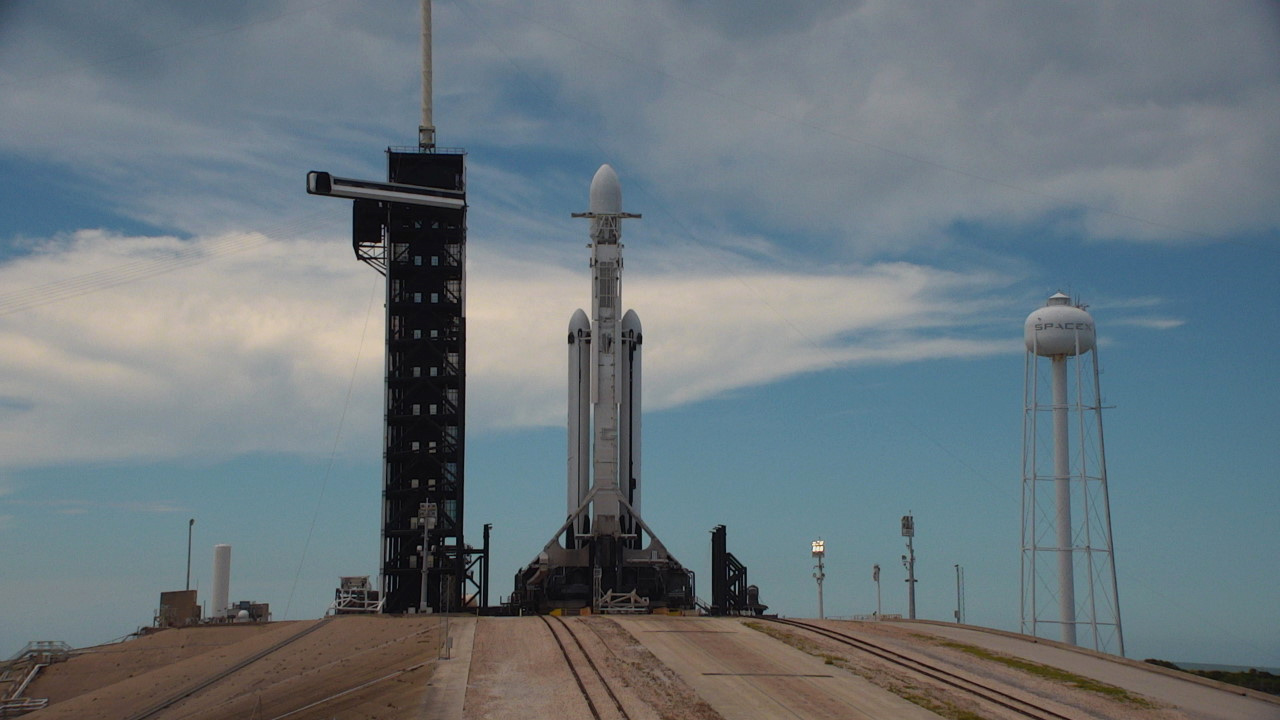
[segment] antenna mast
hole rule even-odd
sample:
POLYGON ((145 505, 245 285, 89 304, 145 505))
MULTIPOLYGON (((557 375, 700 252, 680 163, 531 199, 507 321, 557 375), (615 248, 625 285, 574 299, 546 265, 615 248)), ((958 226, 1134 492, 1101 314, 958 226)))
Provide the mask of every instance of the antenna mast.
POLYGON ((352 241, 356 258, 386 276, 385 358, 380 589, 383 613, 406 614, 426 610, 448 613, 462 607, 475 578, 471 569, 479 553, 464 542, 466 351, 465 291, 466 197, 465 150, 437 148, 432 120, 431 0, 422 0, 422 109, 418 147, 387 147, 387 182, 334 177, 330 172, 310 171, 307 176, 307 193, 353 200, 352 241))
POLYGON ((422 96, 421 105, 421 121, 419 129, 419 148, 424 149, 435 148, 435 130, 432 118, 432 43, 431 0, 422 0, 421 17, 422 70, 421 77, 422 96))

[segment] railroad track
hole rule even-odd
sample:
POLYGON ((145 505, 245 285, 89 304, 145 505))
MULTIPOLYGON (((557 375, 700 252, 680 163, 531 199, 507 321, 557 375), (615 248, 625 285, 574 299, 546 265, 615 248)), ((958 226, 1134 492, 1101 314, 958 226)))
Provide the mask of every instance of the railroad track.
POLYGON ((783 619, 765 618, 773 622, 798 628, 822 636, 870 655, 890 664, 910 671, 1022 716, 1036 720, 1077 720, 1077 718, 1059 713, 991 686, 960 675, 926 661, 904 654, 881 645, 834 630, 801 621, 783 619))
POLYGON ((150 718, 169 707, 199 692, 251 664, 277 651, 319 629, 328 622, 328 618, 324 618, 283 639, 275 644, 240 661, 231 666, 211 675, 195 685, 185 688, 130 716, 126 720, 145 720, 150 718))
POLYGON ((610 686, 610 684, 567 621, 558 616, 539 616, 546 625, 562 654, 586 702, 593 720, 608 720, 615 717, 621 720, 631 720, 630 716, 610 686), (591 672, 586 681, 580 672, 575 657, 579 657, 584 661, 585 668, 591 672), (607 696, 601 699, 599 691, 591 692, 588 688, 588 680, 594 680, 607 696), (577 648, 575 653, 571 653, 570 646, 577 648), (565 643, 566 636, 571 641, 571 645, 565 643), (598 704, 596 700, 608 700, 598 704))

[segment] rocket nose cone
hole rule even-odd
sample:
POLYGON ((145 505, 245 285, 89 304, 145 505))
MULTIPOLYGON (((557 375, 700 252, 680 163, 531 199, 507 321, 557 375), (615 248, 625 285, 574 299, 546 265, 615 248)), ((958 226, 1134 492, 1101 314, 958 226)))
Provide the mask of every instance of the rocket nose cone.
POLYGON ((621 328, 624 333, 630 330, 633 330, 638 333, 642 333, 642 326, 638 315, 632 308, 626 311, 621 322, 621 328))
POLYGON ((609 164, 604 164, 597 170, 590 185, 589 200, 589 212, 600 214, 616 214, 621 213, 622 197, 619 181, 613 168, 609 164))

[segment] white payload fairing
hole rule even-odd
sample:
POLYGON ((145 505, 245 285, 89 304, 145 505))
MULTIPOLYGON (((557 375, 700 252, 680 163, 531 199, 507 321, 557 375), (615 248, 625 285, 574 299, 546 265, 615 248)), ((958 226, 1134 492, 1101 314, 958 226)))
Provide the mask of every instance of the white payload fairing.
POLYGON ((641 518, 640 432, 642 327, 635 311, 621 312, 621 220, 641 216, 622 212, 621 186, 612 167, 606 164, 598 169, 590 185, 588 212, 573 214, 590 220, 592 295, 591 317, 580 309, 573 312, 568 329, 568 395, 567 516, 564 524, 536 560, 516 575, 516 594, 528 607, 539 610, 590 606, 599 610, 616 601, 655 607, 690 606, 693 601, 692 575, 671 557, 641 518))

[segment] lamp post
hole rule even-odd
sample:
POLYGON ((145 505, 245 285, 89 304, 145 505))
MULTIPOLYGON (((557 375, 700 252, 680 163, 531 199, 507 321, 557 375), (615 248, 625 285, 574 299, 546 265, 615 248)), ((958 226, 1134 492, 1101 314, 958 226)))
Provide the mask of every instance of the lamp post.
POLYGON ((902 556, 902 562, 908 573, 907 581, 909 589, 909 619, 916 619, 915 582, 914 568, 915 560, 912 542, 914 535, 914 518, 909 514, 902 517, 901 525, 902 529, 902 535, 907 538, 908 555, 902 556))
POLYGON ((186 585, 185 589, 189 591, 190 587, 191 553, 192 555, 192 536, 195 519, 192 517, 189 521, 188 546, 187 559, 186 585))
POLYGON ((438 507, 436 503, 419 503, 418 518, 423 531, 421 550, 422 571, 420 593, 419 612, 426 612, 430 607, 428 600, 429 578, 431 565, 433 561, 430 544, 431 538, 431 531, 435 529, 438 521, 438 507))
POLYGON ((818 619, 824 619, 823 598, 823 583, 825 576, 823 560, 825 555, 825 544, 823 540, 819 539, 812 542, 812 556, 817 559, 817 564, 813 576, 817 582, 818 598, 818 619))
POLYGON ((876 586, 877 607, 876 614, 876 620, 880 620, 882 615, 881 604, 880 573, 880 567, 878 563, 873 566, 873 580, 876 586))

